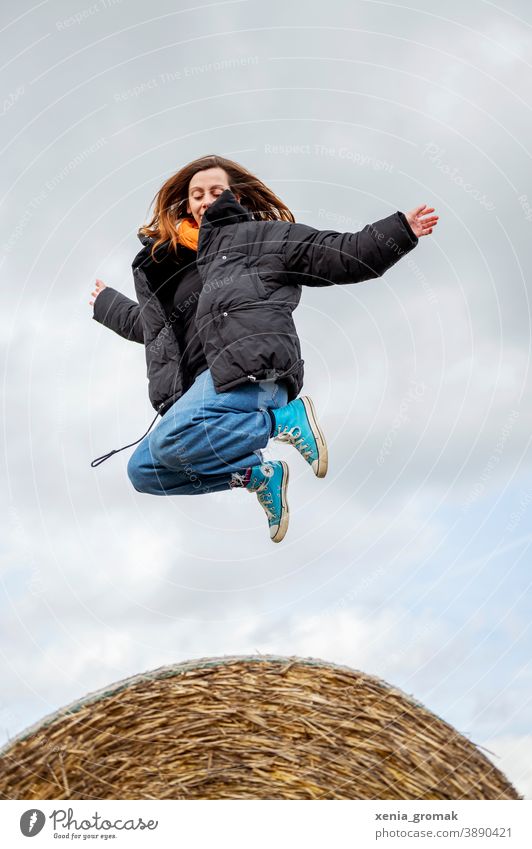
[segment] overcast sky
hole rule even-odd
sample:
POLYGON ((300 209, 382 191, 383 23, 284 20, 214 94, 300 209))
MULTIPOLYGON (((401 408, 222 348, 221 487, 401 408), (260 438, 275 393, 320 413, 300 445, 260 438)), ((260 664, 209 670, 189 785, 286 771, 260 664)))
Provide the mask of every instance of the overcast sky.
POLYGON ((532 434, 530 267, 532 227, 530 164, 532 13, 526 0, 456 2, 287 2, 254 0, 206 3, 47 0, 3 7, 2 204, 1 266, 4 429, 1 559, 2 742, 65 703, 127 675, 195 657, 258 652, 318 657, 378 675, 416 698, 490 753, 520 791, 532 798, 530 547, 532 540, 532 434), (189 160, 212 151, 236 160, 259 175, 292 208, 298 220, 322 229, 353 231, 394 212, 429 203, 441 217, 436 231, 379 281, 305 291, 295 316, 305 359, 305 390, 315 401, 330 447, 329 476, 319 481, 295 450, 271 443, 265 455, 290 461, 290 529, 282 545, 271 545, 264 514, 253 495, 240 490, 196 498, 159 498, 135 492, 125 474, 130 448, 93 470, 91 459, 141 437, 155 414, 148 400, 144 349, 95 323, 88 301, 96 277, 134 298, 131 262, 140 247, 136 234, 161 183, 189 160))

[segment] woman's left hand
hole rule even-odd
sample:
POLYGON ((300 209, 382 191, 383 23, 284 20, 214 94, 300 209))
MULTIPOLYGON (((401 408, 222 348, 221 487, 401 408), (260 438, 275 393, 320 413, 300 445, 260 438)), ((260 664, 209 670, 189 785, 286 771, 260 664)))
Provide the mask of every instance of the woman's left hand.
POLYGON ((411 228, 417 237, 419 237, 431 234, 438 221, 439 216, 433 216, 434 208, 430 208, 424 204, 405 214, 411 228))

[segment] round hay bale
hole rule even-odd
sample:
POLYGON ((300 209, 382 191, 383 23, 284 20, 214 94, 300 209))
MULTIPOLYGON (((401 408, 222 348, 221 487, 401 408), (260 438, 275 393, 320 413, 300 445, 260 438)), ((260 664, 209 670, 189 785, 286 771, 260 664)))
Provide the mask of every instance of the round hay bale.
POLYGON ((446 723, 400 691, 364 673, 316 659, 259 655, 206 658, 162 668, 121 681, 54 713, 13 740, 0 752, 0 796, 5 799, 380 799, 515 799, 520 797, 502 774, 475 746, 446 723))

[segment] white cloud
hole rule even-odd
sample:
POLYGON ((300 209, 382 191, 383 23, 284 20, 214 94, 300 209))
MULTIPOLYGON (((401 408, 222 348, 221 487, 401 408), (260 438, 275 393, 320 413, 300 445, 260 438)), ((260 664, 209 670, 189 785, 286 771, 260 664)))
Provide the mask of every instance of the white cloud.
POLYGON ((532 735, 509 735, 492 738, 482 741, 482 746, 487 750, 486 754, 492 761, 506 776, 525 799, 532 799, 532 735))

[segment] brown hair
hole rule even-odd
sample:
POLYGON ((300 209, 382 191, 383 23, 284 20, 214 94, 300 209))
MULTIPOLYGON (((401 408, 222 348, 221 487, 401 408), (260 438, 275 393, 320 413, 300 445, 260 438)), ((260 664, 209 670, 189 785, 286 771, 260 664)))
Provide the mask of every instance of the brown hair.
POLYGON ((190 180, 197 172, 219 166, 226 172, 231 190, 240 197, 240 203, 251 212, 255 220, 281 220, 294 222, 295 218, 290 210, 261 180, 238 163, 217 155, 206 155, 189 163, 168 179, 153 198, 154 210, 151 220, 140 228, 138 233, 156 239, 151 250, 152 259, 157 247, 168 240, 175 252, 178 243, 176 222, 185 215, 190 180))

